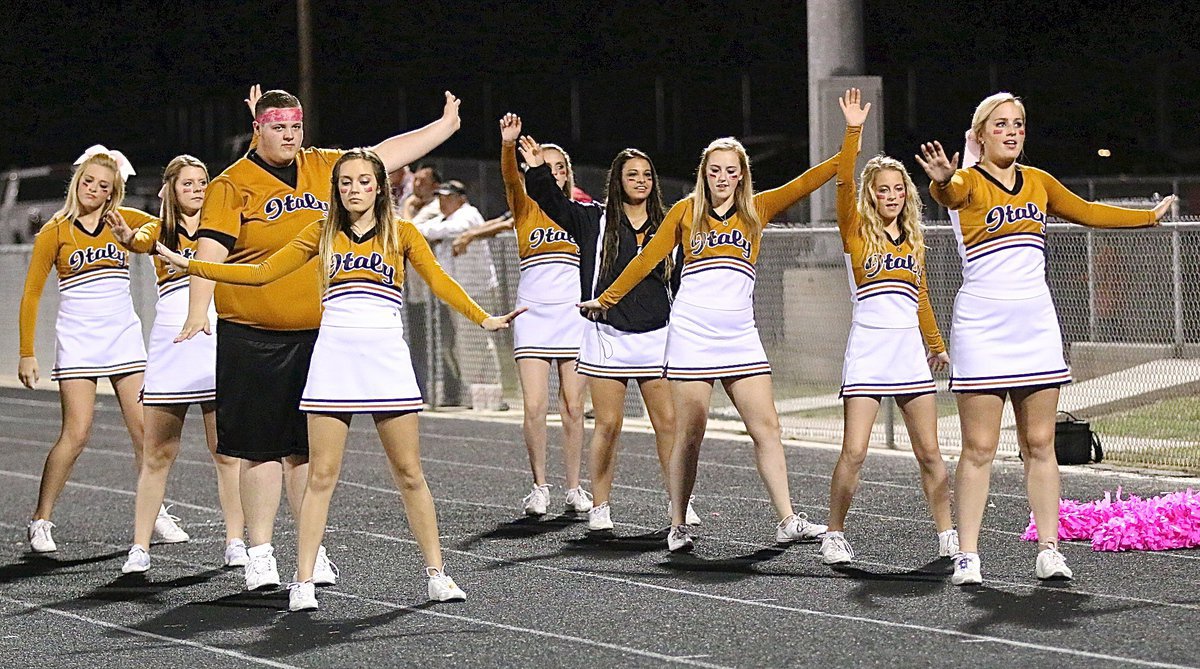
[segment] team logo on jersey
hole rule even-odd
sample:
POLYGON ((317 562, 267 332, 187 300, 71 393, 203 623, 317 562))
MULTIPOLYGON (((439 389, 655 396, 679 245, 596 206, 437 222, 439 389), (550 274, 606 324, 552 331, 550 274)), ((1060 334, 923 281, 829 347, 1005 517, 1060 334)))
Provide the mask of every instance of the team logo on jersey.
POLYGON ((1045 222, 1046 216, 1035 203, 1030 202, 1020 207, 1015 207, 1010 204, 994 207, 989 210, 985 218, 985 225, 988 232, 993 233, 1005 225, 1016 223, 1023 220, 1031 220, 1040 224, 1042 233, 1045 233, 1045 222))
POLYGON ((551 227, 536 228, 531 231, 529 236, 530 246, 530 250, 535 249, 544 244, 550 244, 560 242, 574 244, 574 241, 566 231, 551 227))
POLYGON ((919 278, 921 271, 914 254, 909 254, 902 256, 896 256, 890 252, 884 254, 878 253, 872 254, 865 259, 863 267, 868 280, 874 278, 884 271, 907 271, 919 278))
POLYGON ((730 247, 740 249, 742 257, 748 260, 751 255, 751 241, 739 230, 735 229, 729 232, 719 232, 711 229, 708 233, 697 232, 693 234, 691 241, 691 255, 698 256, 705 248, 730 247))
MULTIPOLYGON (((184 248, 179 251, 180 255, 190 260, 195 256, 195 248, 184 248)), ((184 272, 179 271, 172 265, 163 263, 167 265, 166 272, 168 276, 172 276, 176 274, 183 274, 184 272)))
POLYGON ((327 212, 329 207, 328 203, 321 200, 311 193, 306 192, 299 196, 289 194, 282 198, 276 197, 269 200, 265 203, 264 212, 267 220, 274 220, 285 213, 291 213, 304 209, 316 211, 327 212))
POLYGON ((119 248, 115 243, 110 242, 101 247, 90 247, 79 249, 71 253, 68 259, 68 263, 72 270, 78 271, 91 264, 106 261, 114 261, 121 267, 126 267, 127 253, 119 248))
POLYGON ((332 278, 342 271, 346 272, 360 270, 368 271, 383 277, 383 283, 387 285, 394 285, 395 268, 386 262, 381 254, 373 252, 368 256, 355 253, 351 251, 344 254, 336 253, 331 256, 329 276, 332 278))

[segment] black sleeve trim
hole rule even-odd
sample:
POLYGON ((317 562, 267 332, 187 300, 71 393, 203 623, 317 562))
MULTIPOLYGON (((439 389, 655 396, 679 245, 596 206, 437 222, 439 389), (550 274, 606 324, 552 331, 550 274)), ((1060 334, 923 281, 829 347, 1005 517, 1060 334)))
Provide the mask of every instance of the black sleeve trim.
POLYGON ((238 239, 234 236, 214 230, 201 229, 196 232, 196 238, 209 238, 219 243, 227 249, 231 253, 238 239))

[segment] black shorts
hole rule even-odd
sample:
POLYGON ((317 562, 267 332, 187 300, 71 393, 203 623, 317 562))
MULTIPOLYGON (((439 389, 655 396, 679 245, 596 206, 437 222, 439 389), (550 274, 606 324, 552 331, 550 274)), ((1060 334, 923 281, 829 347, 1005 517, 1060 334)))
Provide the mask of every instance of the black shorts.
POLYGON ((220 320, 217 325, 216 388, 217 453, 231 457, 262 462, 298 455, 308 457, 307 417, 298 408, 305 385, 318 330, 270 331, 220 320))

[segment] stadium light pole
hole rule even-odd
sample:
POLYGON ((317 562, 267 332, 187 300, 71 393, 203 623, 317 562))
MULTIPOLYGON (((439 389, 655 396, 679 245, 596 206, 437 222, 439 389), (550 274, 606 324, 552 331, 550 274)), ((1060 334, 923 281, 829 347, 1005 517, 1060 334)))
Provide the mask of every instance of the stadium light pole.
POLYGON ((299 93, 304 109, 305 143, 311 145, 316 142, 318 134, 318 122, 316 98, 313 83, 312 35, 311 4, 308 0, 297 0, 297 28, 299 83, 299 93))

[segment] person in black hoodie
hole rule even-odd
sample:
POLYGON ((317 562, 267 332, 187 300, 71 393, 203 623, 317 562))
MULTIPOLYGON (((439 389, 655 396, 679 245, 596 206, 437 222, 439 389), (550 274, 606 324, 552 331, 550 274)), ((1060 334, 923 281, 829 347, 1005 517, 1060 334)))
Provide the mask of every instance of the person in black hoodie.
MULTIPOLYGON (((627 299, 588 328, 581 343, 577 370, 588 378, 595 416, 590 463, 594 505, 588 517, 589 530, 610 530, 613 526, 609 505, 627 384, 636 379, 653 426, 664 483, 674 437, 674 411, 669 384, 663 376, 667 326, 673 292, 680 283, 680 265, 678 249, 634 288, 627 299)), ((581 301, 591 300, 605 290, 654 234, 665 215, 657 174, 649 157, 638 149, 625 148, 614 159, 609 171, 606 204, 576 202, 568 199, 557 186, 537 143, 528 138, 519 145, 529 169, 526 174, 526 190, 543 211, 579 243, 581 301)), ((688 501, 687 520, 696 525, 700 522, 688 501)))

